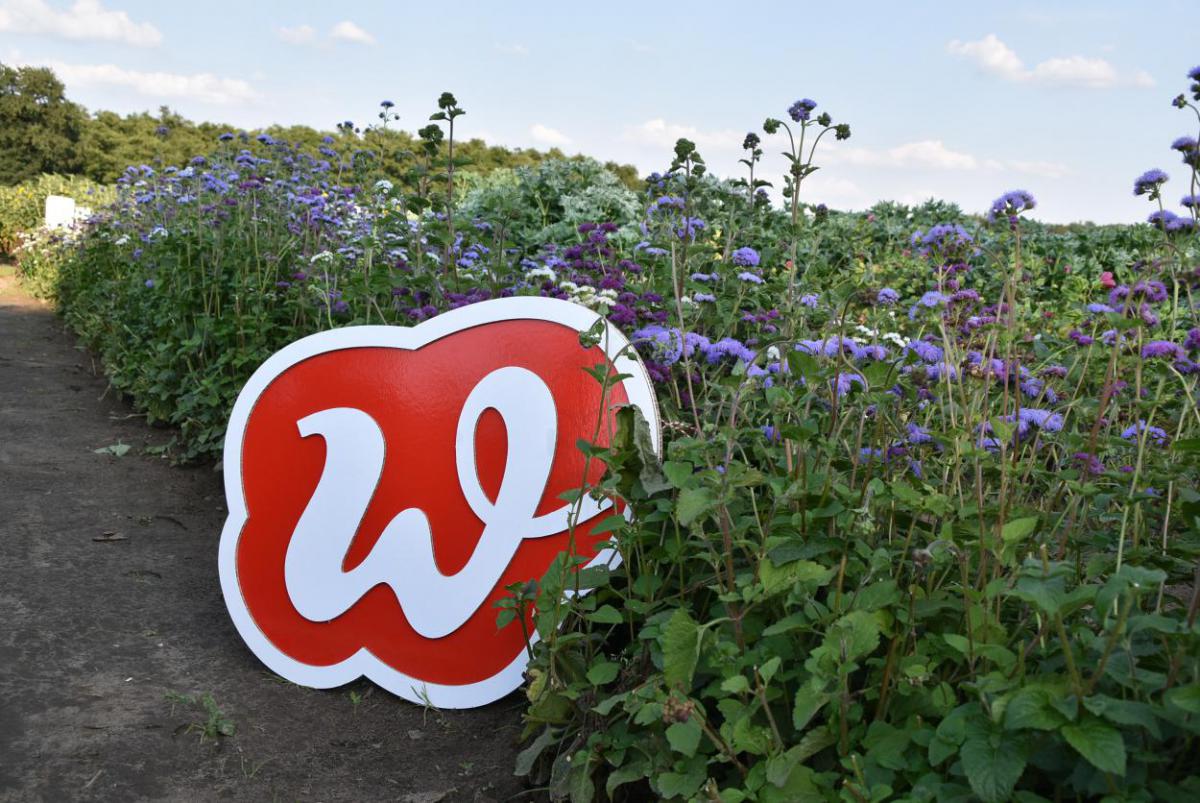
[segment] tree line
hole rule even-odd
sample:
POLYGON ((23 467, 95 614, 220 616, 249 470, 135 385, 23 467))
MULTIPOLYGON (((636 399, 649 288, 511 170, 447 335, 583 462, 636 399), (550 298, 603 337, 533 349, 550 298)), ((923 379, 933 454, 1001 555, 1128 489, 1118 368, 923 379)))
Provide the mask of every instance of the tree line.
MULTIPOLYGON (((222 133, 239 131, 236 127, 212 122, 192 122, 163 105, 156 114, 145 112, 122 115, 111 111, 91 112, 67 97, 64 85, 49 67, 13 67, 0 63, 0 185, 20 184, 43 174, 78 175, 103 184, 112 184, 127 166, 145 164, 182 165, 194 156, 210 154, 222 133)), ((301 125, 275 125, 247 133, 264 133, 314 152, 323 145, 346 157, 365 147, 377 149, 382 173, 401 177, 407 157, 423 146, 418 138, 405 130, 371 128, 368 146, 361 130, 344 124, 328 132, 301 125)), ((546 151, 490 145, 479 138, 455 143, 455 161, 481 177, 499 169, 536 165, 547 159, 572 159, 556 147, 546 151)), ((609 162, 604 165, 632 189, 641 186, 635 167, 609 162)))

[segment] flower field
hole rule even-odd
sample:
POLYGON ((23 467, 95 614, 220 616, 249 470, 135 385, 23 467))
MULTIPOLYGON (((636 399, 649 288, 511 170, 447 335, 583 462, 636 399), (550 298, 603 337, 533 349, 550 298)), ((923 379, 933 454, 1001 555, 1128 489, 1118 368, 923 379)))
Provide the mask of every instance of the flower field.
MULTIPOLYGON (((232 400, 250 373, 276 349, 310 332, 353 324, 410 325, 463 305, 509 295, 552 295, 599 310, 630 336, 656 384, 665 426, 664 460, 656 461, 632 413, 609 448, 585 445, 609 470, 592 492, 624 501, 635 515, 606 522, 624 560, 621 570, 574 572, 579 560, 563 557, 545 577, 514 587, 498 624, 529 616, 538 633, 527 684, 526 744, 515 771, 555 799, 611 800, 1192 800, 1200 796, 1200 145, 1187 133, 1147 158, 1172 160, 1175 168, 1131 178, 1131 191, 1147 199, 1147 225, 1052 227, 1027 219, 1036 197, 1015 189, 974 215, 940 202, 846 214, 807 203, 804 184, 819 163, 822 143, 850 138, 852 129, 804 98, 745 137, 743 180, 714 179, 693 142, 679 140, 672 161, 635 191, 595 161, 553 161, 477 176, 455 154, 454 121, 466 111, 448 92, 390 179, 373 144, 397 120, 385 100, 376 126, 306 149, 271 136, 229 132, 185 164, 132 165, 117 182, 115 201, 78 231, 29 236, 16 254, 26 281, 54 299, 67 323, 99 354, 112 383, 154 421, 177 428, 168 456, 181 461, 217 458, 232 400), (564 602, 570 583, 596 588, 564 602)), ((1200 131, 1200 67, 1175 101, 1184 130, 1200 131)))

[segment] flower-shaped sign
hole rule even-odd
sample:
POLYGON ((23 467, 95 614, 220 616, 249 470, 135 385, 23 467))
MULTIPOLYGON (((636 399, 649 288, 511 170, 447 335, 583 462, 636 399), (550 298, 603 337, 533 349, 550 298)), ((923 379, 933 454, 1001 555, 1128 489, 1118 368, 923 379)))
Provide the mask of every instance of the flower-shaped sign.
POLYGON ((365 676, 405 699, 451 708, 482 706, 519 686, 528 655, 520 626, 497 627, 497 603, 513 583, 539 578, 559 553, 572 548, 592 565, 616 565, 621 558, 595 526, 614 512, 612 502, 584 496, 572 505, 560 495, 599 479, 604 466, 577 448, 580 441, 604 444, 613 436, 616 408, 634 404, 650 424, 654 447, 659 449, 658 417, 650 380, 622 334, 586 308, 559 300, 527 297, 488 301, 454 310, 410 328, 365 325, 323 332, 292 343, 266 361, 249 380, 234 406, 225 443, 224 470, 229 515, 220 542, 218 569, 227 606, 242 639, 270 669, 294 683, 326 689, 365 676), (580 335, 599 325, 598 345, 582 345, 580 335), (599 382, 595 367, 608 369, 610 380, 599 382))

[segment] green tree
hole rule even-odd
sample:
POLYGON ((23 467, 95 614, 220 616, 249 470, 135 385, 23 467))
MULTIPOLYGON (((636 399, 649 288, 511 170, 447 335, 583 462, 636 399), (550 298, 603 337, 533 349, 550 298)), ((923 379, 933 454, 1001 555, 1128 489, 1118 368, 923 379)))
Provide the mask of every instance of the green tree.
POLYGON ((78 172, 81 166, 78 144, 87 119, 84 109, 66 98, 63 85, 50 69, 30 67, 13 68, 0 63, 0 184, 15 184, 44 173, 70 174, 78 172))

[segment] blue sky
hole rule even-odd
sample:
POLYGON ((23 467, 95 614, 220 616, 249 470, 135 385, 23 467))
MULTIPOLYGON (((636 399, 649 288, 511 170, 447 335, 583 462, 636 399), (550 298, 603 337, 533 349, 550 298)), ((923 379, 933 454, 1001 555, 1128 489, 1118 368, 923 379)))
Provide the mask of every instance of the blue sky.
MULTIPOLYGON (((1153 166, 1174 174, 1167 197, 1185 194, 1183 166, 1168 144, 1178 135, 1198 133, 1196 117, 1172 108, 1169 100, 1187 87, 1186 72, 1200 61, 1194 2, 1163 0, 1154 4, 1084 2, 987 4, 955 2, 765 2, 740 7, 727 2, 677 4, 611 1, 602 4, 458 2, 158 2, 151 0, 0 0, 0 62, 55 66, 73 98, 93 110, 139 111, 169 105, 186 116, 250 127, 279 122, 330 128, 338 121, 372 122, 381 99, 392 99, 410 131, 424 124, 442 90, 452 90, 469 113, 458 121, 463 134, 513 146, 550 147, 636 164, 643 172, 666 167, 675 137, 691 137, 717 174, 736 174, 742 137, 804 96, 854 128, 849 142, 823 144, 806 197, 839 208, 863 208, 882 198, 912 203, 934 195, 979 212, 1006 189, 1027 188, 1040 200, 1036 216, 1047 221, 1129 222, 1144 219, 1149 205, 1130 194, 1134 177, 1153 166)), ((784 169, 767 137, 768 179, 784 169)))

